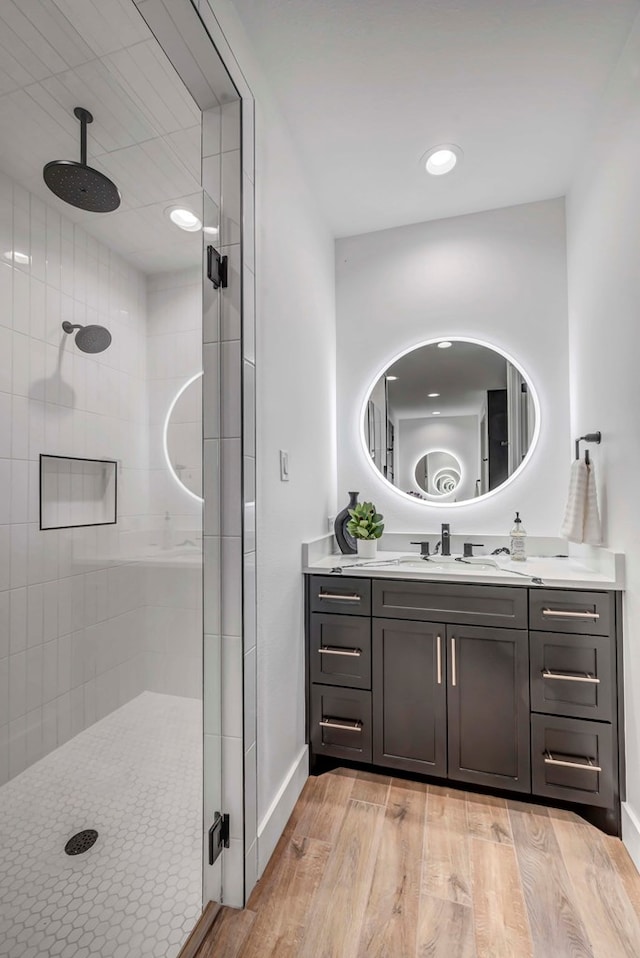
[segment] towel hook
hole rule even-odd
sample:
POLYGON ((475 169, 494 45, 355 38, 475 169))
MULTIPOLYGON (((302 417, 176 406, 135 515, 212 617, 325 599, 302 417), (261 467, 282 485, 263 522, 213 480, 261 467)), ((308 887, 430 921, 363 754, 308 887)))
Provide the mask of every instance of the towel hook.
MULTIPOLYGON (((575 442, 575 458, 580 459, 580 443, 583 442, 600 444, 602 440, 602 435, 600 431, 592 433, 588 433, 578 438, 575 442)), ((585 450, 585 461, 588 466, 590 463, 589 451, 585 450)))

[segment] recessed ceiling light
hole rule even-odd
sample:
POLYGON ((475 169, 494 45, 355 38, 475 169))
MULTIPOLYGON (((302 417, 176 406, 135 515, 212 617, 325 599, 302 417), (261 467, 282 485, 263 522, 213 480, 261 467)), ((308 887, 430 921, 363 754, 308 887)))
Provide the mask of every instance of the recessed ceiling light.
POLYGON ((430 393, 428 394, 428 398, 438 398, 440 395, 440 393, 434 392, 435 393, 430 393))
POLYGON ((449 341, 440 341, 438 344, 438 348, 442 349, 446 349, 452 347, 453 343, 449 341))
POLYGON ((451 144, 445 144, 433 148, 426 153, 422 158, 427 172, 435 176, 443 175, 450 172, 454 169, 462 155, 460 148, 451 144))
POLYGON ((387 381, 397 381, 398 379, 398 377, 394 375, 388 375, 385 377, 387 381))
POLYGON ((206 226, 202 228, 205 234, 213 235, 217 235, 219 231, 218 227, 206 226))
POLYGON ((202 227, 202 222, 191 210, 181 207, 170 207, 166 212, 172 223, 184 231, 193 232, 199 231, 202 227))
POLYGON ((432 415, 437 416, 441 415, 441 412, 439 411, 434 411, 433 410, 432 415))
POLYGON ((3 257, 10 262, 13 262, 20 265, 26 265, 30 263, 30 256, 22 252, 15 250, 10 250, 3 253, 3 257))

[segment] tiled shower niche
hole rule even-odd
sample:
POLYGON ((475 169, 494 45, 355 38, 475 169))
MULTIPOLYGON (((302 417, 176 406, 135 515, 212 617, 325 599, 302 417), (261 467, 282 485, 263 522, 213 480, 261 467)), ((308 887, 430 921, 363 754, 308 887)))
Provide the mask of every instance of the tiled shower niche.
POLYGON ((40 530, 46 530, 115 524, 117 520, 117 462, 113 460, 93 460, 41 454, 40 459, 40 530))

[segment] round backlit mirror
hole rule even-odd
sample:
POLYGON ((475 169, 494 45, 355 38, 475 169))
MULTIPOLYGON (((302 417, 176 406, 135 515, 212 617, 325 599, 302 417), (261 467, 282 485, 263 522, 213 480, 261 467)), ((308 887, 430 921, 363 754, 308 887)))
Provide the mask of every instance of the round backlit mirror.
POLYGON ((415 467, 415 480, 422 491, 433 496, 441 496, 450 495, 455 492, 461 482, 462 468, 458 459, 450 453, 442 450, 432 450, 421 457, 415 467))
POLYGON ((453 337, 414 347, 392 361, 371 387, 363 412, 362 437, 368 458, 378 473, 398 491, 434 505, 450 506, 493 494, 512 480, 531 456, 539 434, 539 404, 533 385, 517 362, 495 348, 476 341, 453 337))
POLYGON ((167 413, 164 429, 164 449, 166 462, 170 472, 182 488, 194 499, 202 501, 202 375, 201 371, 182 385, 176 394, 167 413))

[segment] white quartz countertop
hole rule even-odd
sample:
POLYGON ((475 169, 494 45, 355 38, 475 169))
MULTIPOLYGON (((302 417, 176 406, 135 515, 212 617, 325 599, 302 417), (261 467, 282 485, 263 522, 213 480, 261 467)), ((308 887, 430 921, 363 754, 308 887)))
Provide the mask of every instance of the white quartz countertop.
POLYGON ((624 586, 620 576, 603 573, 572 557, 529 557, 525 562, 515 562, 507 556, 477 556, 470 562, 461 562, 454 556, 443 559, 437 556, 427 563, 418 556, 403 552, 378 552, 376 560, 362 560, 358 556, 326 555, 303 564, 303 572, 309 574, 327 574, 341 568, 343 575, 382 578, 397 578, 421 581, 461 582, 498 585, 508 584, 536 588, 592 589, 603 590, 622 590, 624 586))

